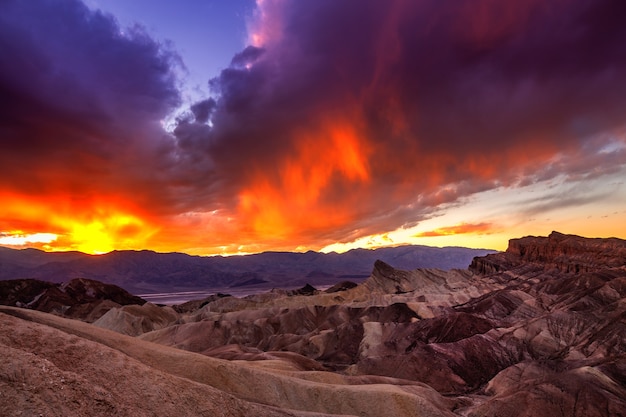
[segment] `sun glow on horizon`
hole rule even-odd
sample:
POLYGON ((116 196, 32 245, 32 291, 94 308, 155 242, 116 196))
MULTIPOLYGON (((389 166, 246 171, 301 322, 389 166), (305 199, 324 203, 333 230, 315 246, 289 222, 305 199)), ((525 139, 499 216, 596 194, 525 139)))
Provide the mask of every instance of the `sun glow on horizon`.
POLYGON ((121 247, 132 247, 141 241, 145 242, 145 238, 140 237, 146 233, 143 229, 144 223, 139 219, 133 216, 116 214, 102 219, 97 219, 87 223, 82 223, 70 221, 68 225, 69 231, 67 237, 71 242, 71 247, 79 251, 91 254, 99 254, 106 253, 121 247))
POLYGON ((313 164, 302 151, 300 164, 284 165, 284 172, 293 171, 291 180, 284 178, 279 183, 257 182, 236 208, 187 213, 183 215, 158 217, 144 215, 113 199, 108 204, 101 200, 72 205, 72 200, 61 196, 36 199, 10 194, 1 195, 4 204, 0 207, 0 245, 15 248, 32 247, 52 252, 77 251, 92 254, 101 254, 116 250, 137 250, 148 249, 163 252, 180 252, 205 256, 231 256, 273 251, 297 251, 344 252, 357 248, 375 248, 413 244, 438 247, 451 246, 501 250, 506 250, 509 239, 532 235, 545 237, 553 231, 590 237, 625 237, 626 213, 623 203, 626 192, 622 180, 626 167, 610 175, 582 180, 567 185, 575 196, 586 196, 569 199, 559 190, 563 178, 521 186, 500 188, 483 192, 440 206, 413 225, 364 234, 365 229, 347 233, 345 240, 316 236, 317 230, 326 230, 330 226, 340 228, 351 221, 351 208, 358 207, 359 201, 341 206, 334 205, 320 197, 327 191, 324 175, 340 175, 349 187, 367 186, 367 160, 357 158, 357 165, 332 165, 333 157, 324 162, 326 169, 313 164), (308 181, 304 171, 297 171, 296 167, 318 169, 321 176, 298 188, 299 180, 308 181), (354 166, 351 179, 342 169, 354 166))
POLYGON ((0 245, 11 247, 33 247, 52 252, 65 251, 78 251, 90 254, 102 254, 118 249, 144 249, 150 239, 159 229, 136 214, 131 214, 128 210, 120 209, 121 205, 99 201, 84 202, 77 204, 60 196, 44 198, 35 198, 11 194, 3 194, 2 199, 5 203, 0 209, 0 245), (12 227, 13 222, 17 223, 19 228, 12 227))

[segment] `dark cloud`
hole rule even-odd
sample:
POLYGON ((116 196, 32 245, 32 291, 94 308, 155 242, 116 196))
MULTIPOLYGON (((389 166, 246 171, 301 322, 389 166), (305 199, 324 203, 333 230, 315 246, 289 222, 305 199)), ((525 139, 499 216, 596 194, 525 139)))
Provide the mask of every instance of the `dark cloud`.
POLYGON ((145 172, 158 166, 155 156, 158 147, 165 144, 159 122, 180 104, 175 75, 179 59, 177 55, 146 35, 140 27, 122 30, 112 16, 90 10, 77 0, 47 0, 29 1, 8 0, 0 2, 0 56, 4 57, 0 70, 0 118, 2 149, 0 156, 1 189, 11 188, 33 194, 64 192, 74 196, 87 193, 132 194, 145 187, 153 175, 145 172))
POLYGON ((264 49, 252 46, 247 46, 243 51, 235 55, 231 61, 231 67, 236 68, 246 68, 250 66, 256 62, 263 53, 264 49))
POLYGON ((232 195, 248 195, 254 200, 241 215, 272 225, 271 215, 298 227, 299 234, 325 236, 329 241, 389 230, 426 218, 433 208, 480 191, 503 186, 517 186, 565 175, 573 179, 601 175, 624 164, 623 150, 598 151, 612 140, 623 143, 623 136, 611 139, 597 135, 623 128, 626 111, 626 84, 620 81, 626 76, 626 17, 624 2, 607 0, 539 1, 501 2, 492 0, 444 2, 432 0, 387 2, 322 0, 313 2, 265 2, 254 36, 261 42, 234 57, 232 66, 211 82, 218 96, 212 118, 213 125, 198 142, 211 143, 206 151, 216 163, 216 174, 232 195), (345 219, 317 227, 312 218, 342 212, 345 219), (342 153, 355 164, 346 167, 334 155, 342 153), (305 220, 292 212, 306 211, 305 220))
POLYGON ((194 104, 193 104, 190 109, 193 114, 195 118, 195 122, 202 123, 206 123, 208 122, 212 112, 216 105, 215 100, 211 99, 207 99, 194 104))

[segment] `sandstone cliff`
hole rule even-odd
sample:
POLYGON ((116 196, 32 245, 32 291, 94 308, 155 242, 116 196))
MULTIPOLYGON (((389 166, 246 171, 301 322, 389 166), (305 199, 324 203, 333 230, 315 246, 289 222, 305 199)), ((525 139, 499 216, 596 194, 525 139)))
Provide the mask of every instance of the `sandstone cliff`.
POLYGON ((519 266, 531 264, 540 266, 544 269, 556 269, 560 272, 588 272, 600 269, 620 267, 626 266, 626 241, 614 238, 584 238, 579 236, 562 234, 558 232, 553 232, 547 237, 534 237, 530 236, 517 239, 510 239, 507 252, 474 258, 469 269, 482 273, 492 273, 511 269, 519 266))

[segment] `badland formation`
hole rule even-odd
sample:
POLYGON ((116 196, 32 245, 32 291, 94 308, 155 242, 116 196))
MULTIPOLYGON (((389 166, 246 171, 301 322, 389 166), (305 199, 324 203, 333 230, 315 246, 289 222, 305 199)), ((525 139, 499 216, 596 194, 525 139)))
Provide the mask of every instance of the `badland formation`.
MULTIPOLYGON (((297 289, 274 289, 238 298, 222 293, 176 305, 155 305, 117 286, 86 276, 60 282, 57 274, 48 282, 39 275, 0 282, 0 360, 0 415, 5 416, 377 416, 550 416, 626 416, 626 241, 618 239, 593 239, 553 232, 550 236, 512 239, 506 252, 477 254, 466 269, 403 269, 392 262, 372 261, 367 279, 340 266, 300 269, 292 283, 312 282, 297 289), (333 279, 333 285, 322 291, 315 286, 333 279)), ((247 275, 244 270, 229 270, 239 283, 276 285, 268 270, 282 265, 266 266, 247 275)), ((41 261, 5 261, 1 278, 5 278, 8 267, 16 271, 36 270, 41 261)), ((70 265, 64 262, 84 262, 79 254, 59 254, 55 273, 70 265)), ((154 283, 155 270, 144 283, 154 283)))

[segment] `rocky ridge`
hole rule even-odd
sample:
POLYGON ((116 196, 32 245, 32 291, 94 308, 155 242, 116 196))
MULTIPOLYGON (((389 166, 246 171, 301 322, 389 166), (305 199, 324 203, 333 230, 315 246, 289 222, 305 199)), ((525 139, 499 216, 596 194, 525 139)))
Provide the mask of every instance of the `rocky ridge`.
POLYGON ((16 306, 55 314, 71 318, 76 318, 90 322, 95 321, 112 308, 128 305, 143 305, 146 301, 117 286, 83 278, 78 278, 62 283, 52 283, 33 279, 13 280, 0 281, 0 305, 16 306))

